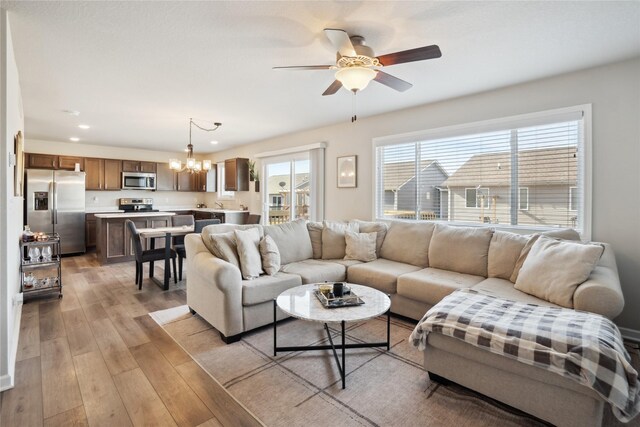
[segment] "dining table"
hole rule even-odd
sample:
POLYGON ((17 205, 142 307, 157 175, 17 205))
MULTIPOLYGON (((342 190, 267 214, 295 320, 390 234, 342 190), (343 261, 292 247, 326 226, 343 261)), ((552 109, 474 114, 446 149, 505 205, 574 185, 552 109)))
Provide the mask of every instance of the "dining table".
POLYGON ((141 237, 149 240, 150 249, 155 249, 155 239, 164 237, 165 241, 164 278, 163 282, 158 281, 154 276, 154 263, 150 261, 150 279, 164 290, 168 290, 171 276, 170 272, 171 254, 171 247, 172 237, 179 236, 183 236, 194 232, 194 226, 173 226, 171 227, 145 228, 139 228, 138 231, 141 237))

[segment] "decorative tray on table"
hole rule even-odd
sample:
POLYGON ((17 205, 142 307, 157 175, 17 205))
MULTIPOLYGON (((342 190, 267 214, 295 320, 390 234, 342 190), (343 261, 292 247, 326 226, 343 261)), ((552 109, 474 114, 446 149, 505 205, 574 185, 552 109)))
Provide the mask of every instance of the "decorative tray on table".
POLYGON ((356 306, 364 304, 365 302, 349 288, 345 286, 343 296, 339 297, 333 296, 333 292, 327 291, 321 287, 328 285, 319 285, 317 289, 315 289, 314 293, 323 306, 328 309, 334 308, 356 306))

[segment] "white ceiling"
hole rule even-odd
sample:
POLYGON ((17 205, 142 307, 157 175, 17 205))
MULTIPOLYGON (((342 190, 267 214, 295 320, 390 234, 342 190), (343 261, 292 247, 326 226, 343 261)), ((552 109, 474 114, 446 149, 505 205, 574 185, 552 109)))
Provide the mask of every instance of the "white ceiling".
POLYGON ((333 64, 336 54, 321 30, 328 26, 364 36, 377 55, 432 44, 439 45, 444 55, 439 59, 385 67, 385 71, 415 84, 413 88, 402 94, 374 82, 358 96, 358 117, 362 117, 482 91, 640 55, 640 1, 564 2, 372 2, 368 1, 296 2, 47 2, 2 2, 9 11, 15 52, 21 82, 27 138, 68 141, 69 136, 80 136, 82 143, 175 151, 183 149, 188 138, 188 117, 223 122, 223 126, 211 135, 194 129, 195 152, 209 152, 279 135, 349 120, 352 112, 351 94, 341 89, 335 96, 320 96, 333 79, 332 71, 272 71, 272 66, 333 64), (77 118, 63 113, 64 109, 81 111, 77 118), (81 122, 93 126, 84 132, 75 126, 81 122), (217 147, 209 144, 211 138, 221 141, 217 147))

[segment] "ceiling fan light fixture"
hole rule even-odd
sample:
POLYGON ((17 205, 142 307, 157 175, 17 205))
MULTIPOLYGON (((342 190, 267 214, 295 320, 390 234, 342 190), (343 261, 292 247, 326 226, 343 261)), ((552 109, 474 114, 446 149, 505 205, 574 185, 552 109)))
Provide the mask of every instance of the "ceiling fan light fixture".
POLYGON ((342 68, 337 71, 335 75, 336 80, 340 81, 347 90, 355 92, 362 90, 367 87, 370 81, 376 77, 377 72, 374 70, 369 68, 357 66, 342 68))

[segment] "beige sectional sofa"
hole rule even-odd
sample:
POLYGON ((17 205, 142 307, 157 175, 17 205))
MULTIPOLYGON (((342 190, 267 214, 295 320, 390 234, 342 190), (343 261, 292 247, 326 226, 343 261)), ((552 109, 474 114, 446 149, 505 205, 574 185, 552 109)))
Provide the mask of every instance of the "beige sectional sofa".
MULTIPOLYGON (((393 313, 419 320, 429 308, 456 289, 471 288, 482 292, 515 300, 543 305, 555 305, 513 288, 514 282, 531 238, 484 227, 456 227, 430 222, 407 222, 393 221, 389 223, 353 222, 348 226, 363 232, 376 232, 378 259, 368 262, 340 259, 323 259, 344 252, 344 237, 340 240, 340 227, 297 221, 277 226, 243 225, 214 225, 206 227, 201 235, 191 234, 185 238, 188 271, 187 288, 187 304, 218 330, 227 343, 238 339, 242 333, 273 322, 273 298, 286 289, 302 284, 326 281, 347 281, 372 287, 389 294, 393 313), (282 267, 276 275, 243 281, 239 268, 214 256, 210 235, 256 226, 262 235, 270 235, 276 243, 280 252, 282 267)), ((564 425, 597 425, 602 416, 603 403, 593 392, 568 380, 535 367, 526 366, 437 334, 431 334, 425 353, 425 368, 435 377, 444 377, 502 401, 555 424, 564 425), (568 404, 580 410, 580 416, 560 410, 568 404)), ((614 319, 622 310, 624 303, 612 248, 604 243, 603 255, 587 281, 578 286, 573 297, 573 308, 601 314, 614 319)), ((573 230, 560 230, 546 234, 557 238, 580 239, 573 230)))

